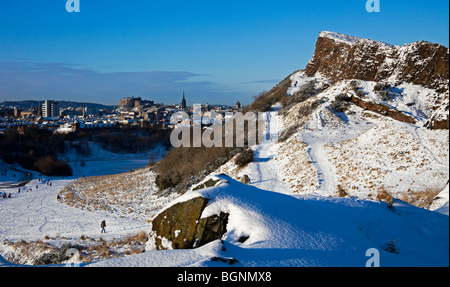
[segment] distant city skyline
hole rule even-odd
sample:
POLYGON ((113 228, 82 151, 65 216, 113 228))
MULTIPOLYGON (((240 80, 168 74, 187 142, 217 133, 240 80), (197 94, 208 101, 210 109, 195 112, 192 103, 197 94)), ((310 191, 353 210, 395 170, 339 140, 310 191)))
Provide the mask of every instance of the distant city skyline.
POLYGON ((238 101, 248 105, 256 95, 271 88, 292 72, 304 68, 313 55, 317 36, 322 31, 332 31, 399 45, 422 40, 438 43, 448 47, 449 37, 449 1, 438 0, 380 1, 380 13, 367 13, 365 1, 358 0, 338 1, 267 1, 238 1, 214 2, 201 0, 164 2, 137 0, 132 2, 99 0, 95 1, 82 0, 80 13, 67 13, 64 1, 0 1, 0 102, 18 100, 66 100, 114 105, 122 98, 134 96, 167 104, 178 104, 185 91, 188 106, 199 103, 234 105, 238 101))
POLYGON ((0 107, 9 108, 27 109, 34 108, 43 107, 46 101, 54 102, 61 106, 61 104, 65 108, 94 107, 101 109, 114 109, 120 107, 122 102, 127 99, 140 99, 146 103, 150 103, 157 106, 161 105, 168 106, 178 106, 183 107, 183 98, 185 101, 185 108, 191 108, 195 105, 199 104, 205 107, 222 106, 234 107, 238 104, 242 106, 239 100, 235 103, 227 104, 223 104, 211 103, 207 101, 200 102, 196 103, 188 104, 186 97, 184 92, 180 101, 174 103, 156 102, 150 99, 139 97, 133 97, 135 96, 121 98, 118 103, 108 104, 103 104, 98 102, 92 101, 73 101, 61 99, 45 100, 46 99, 23 100, 9 100, 0 102, 0 107))

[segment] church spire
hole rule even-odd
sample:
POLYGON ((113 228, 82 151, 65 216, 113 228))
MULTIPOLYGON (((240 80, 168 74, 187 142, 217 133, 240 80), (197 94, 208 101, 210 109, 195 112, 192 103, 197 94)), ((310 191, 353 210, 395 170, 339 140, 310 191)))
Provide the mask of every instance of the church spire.
POLYGON ((181 107, 184 111, 187 107, 185 96, 185 93, 183 90, 183 98, 181 103, 181 107))

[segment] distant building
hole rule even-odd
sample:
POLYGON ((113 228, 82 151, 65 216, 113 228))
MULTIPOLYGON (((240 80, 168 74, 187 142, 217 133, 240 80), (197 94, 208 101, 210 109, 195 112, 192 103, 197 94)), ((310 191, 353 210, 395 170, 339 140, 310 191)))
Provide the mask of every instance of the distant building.
MULTIPOLYGON (((37 115, 38 117, 42 117, 42 111, 41 104, 39 101, 37 111, 37 115)), ((33 108, 33 105, 32 106, 33 108)))
POLYGON ((182 110, 186 110, 187 109, 187 105, 185 97, 185 93, 183 91, 183 97, 181 103, 181 108, 182 110))
POLYGON ((93 116, 91 115, 95 116, 99 114, 99 113, 98 109, 91 107, 85 107, 84 110, 84 115, 87 116, 93 116))
POLYGON ((36 110, 37 109, 33 108, 33 104, 30 109, 26 110, 22 110, 20 114, 21 118, 27 118, 32 117, 36 115, 36 110))
POLYGON ((21 111, 22 113, 21 109, 15 108, 14 109, 14 118, 20 118, 21 116, 21 111))
POLYGON ((61 111, 61 117, 75 118, 83 115, 82 111, 77 110, 73 109, 65 109, 61 111))
POLYGON ((54 101, 47 100, 43 103, 42 108, 42 116, 45 118, 59 117, 60 116, 59 111, 59 106, 58 102, 54 101))
POLYGON ((133 97, 129 98, 124 98, 119 101, 119 107, 129 109, 133 107, 134 107, 135 103, 135 98, 133 97))
POLYGON ((136 107, 150 106, 154 105, 154 101, 144 100, 143 101, 141 97, 133 97, 124 98, 119 101, 119 107, 123 109, 128 109, 126 110, 132 109, 136 107))
POLYGON ((181 108, 182 110, 186 110, 187 108, 186 100, 185 98, 185 94, 183 91, 183 97, 181 103, 181 108))

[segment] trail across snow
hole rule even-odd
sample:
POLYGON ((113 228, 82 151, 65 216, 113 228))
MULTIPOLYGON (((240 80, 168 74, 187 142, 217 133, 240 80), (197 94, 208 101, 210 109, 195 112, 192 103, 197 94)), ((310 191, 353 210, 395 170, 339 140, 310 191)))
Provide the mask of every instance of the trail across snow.
POLYGON ((277 113, 277 107, 274 111, 265 113, 266 124, 264 140, 260 145, 253 147, 254 153, 254 161, 245 168, 244 173, 248 175, 251 179, 251 185, 261 189, 283 193, 284 192, 288 193, 289 189, 285 183, 281 179, 278 166, 274 159, 277 155, 276 144, 278 140, 279 134, 282 127, 282 122, 277 113))
POLYGON ((148 229, 148 224, 143 222, 118 217, 106 212, 95 212, 83 210, 62 204, 57 201, 57 196, 60 190, 72 181, 70 180, 51 180, 52 186, 50 186, 37 180, 34 180, 21 189, 21 194, 15 188, 14 191, 8 190, 4 192, 13 193, 12 198, 1 199, 0 210, 0 216, 2 223, 0 226, 0 240, 6 239, 11 240, 35 240, 42 239, 46 236, 54 237, 61 236, 77 239, 82 235, 89 236, 100 236, 100 222, 105 219, 107 222, 107 234, 103 237, 122 235, 136 231, 148 229))
MULTIPOLYGON (((316 194, 323 196, 333 195, 337 190, 338 181, 334 165, 328 160, 328 156, 324 148, 325 145, 354 139, 363 133, 375 126, 375 124, 369 123, 363 123, 352 126, 348 125, 342 125, 338 127, 328 128, 323 128, 323 118, 322 111, 318 110, 313 114, 313 119, 309 124, 310 128, 295 135, 300 137, 301 141, 307 145, 307 153, 311 161, 312 165, 317 172, 319 186, 316 194)), ((278 110, 276 107, 273 111, 265 113, 266 121, 266 126, 264 140, 260 145, 253 147, 254 153, 254 161, 242 170, 240 174, 245 174, 249 176, 251 180, 251 185, 264 190, 291 194, 289 187, 282 179, 280 167, 274 158, 278 157, 278 138, 280 133, 283 129, 283 122, 278 114, 278 110)))
MULTIPOLYGON (((316 129, 299 132, 298 135, 301 139, 308 147, 307 152, 311 160, 312 165, 317 171, 319 184, 318 193, 321 195, 331 195, 337 191, 338 181, 334 165, 330 162, 324 149, 324 146, 328 144, 341 142, 353 139, 357 137, 374 126, 374 124, 366 123, 368 124, 360 124, 355 127, 343 126, 331 129, 323 129, 320 124, 316 129)), ((320 119, 319 115, 316 119, 320 119)))

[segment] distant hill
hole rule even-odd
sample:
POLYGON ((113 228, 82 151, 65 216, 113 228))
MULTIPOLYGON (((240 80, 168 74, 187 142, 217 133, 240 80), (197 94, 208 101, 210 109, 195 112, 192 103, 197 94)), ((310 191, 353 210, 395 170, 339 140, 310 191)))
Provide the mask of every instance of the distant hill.
MULTIPOLYGON (((107 109, 112 110, 115 106, 110 105, 106 105, 94 103, 81 102, 63 101, 58 101, 59 105, 61 109, 65 109, 71 107, 75 108, 80 106, 99 109, 107 109)), ((39 103, 43 104, 43 101, 27 100, 23 101, 8 101, 0 102, 0 106, 11 107, 15 107, 23 109, 28 109, 32 106, 34 107, 38 107, 39 103)))

